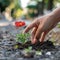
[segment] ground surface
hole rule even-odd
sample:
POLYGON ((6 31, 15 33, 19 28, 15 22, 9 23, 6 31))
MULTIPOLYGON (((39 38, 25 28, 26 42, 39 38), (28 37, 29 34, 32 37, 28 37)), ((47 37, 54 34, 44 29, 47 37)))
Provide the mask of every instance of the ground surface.
MULTIPOLYGON (((55 43, 50 44, 50 42, 47 45, 45 44, 45 45, 42 45, 42 47, 44 47, 43 49, 41 49, 41 51, 39 51, 38 53, 36 53, 37 51, 36 50, 32 50, 32 56, 31 53, 30 54, 26 54, 26 53, 24 49, 22 50, 20 49, 21 47, 20 46, 22 45, 19 45, 20 48, 19 49, 17 45, 18 43, 16 42, 16 34, 20 33, 23 30, 23 28, 21 29, 20 27, 19 29, 16 29, 15 26, 13 26, 15 21, 10 22, 10 21, 5 20, 5 18, 3 20, 0 19, 0 60, 60 60, 60 28, 58 28, 56 27, 56 28, 54 28, 49 34, 47 37, 46 40, 50 40, 55 43), (55 45, 54 47, 53 45, 55 45), (45 46, 48 46, 48 47, 45 46), (50 45, 52 45, 50 46, 50 45), (49 45, 49 46, 48 46, 49 45), (49 47, 49 48, 48 48, 49 47), (46 49, 45 49, 46 48, 46 49)), ((27 23, 27 25, 31 23, 30 21, 27 21, 25 20, 26 23, 27 23)), ((37 44, 35 48, 41 48, 41 46, 40 47, 38 47, 37 44)), ((40 45, 40 44, 39 44, 40 45)))
MULTIPOLYGON (((0 60, 60 60, 60 45, 57 45, 55 47, 51 47, 51 48, 49 46, 50 50, 44 48, 46 48, 46 46, 44 47, 44 45, 43 45, 44 49, 41 50, 41 51, 40 50, 38 54, 36 54, 36 51, 34 51, 34 54, 31 56, 31 54, 30 55, 28 54, 28 57, 27 54, 25 53, 25 51, 17 48, 16 44, 18 43, 16 42, 16 34, 19 33, 21 31, 22 31, 21 28, 17 29, 15 27, 11 25, 5 26, 4 27, 0 27, 0 60)), ((49 41, 49 44, 48 45, 50 46, 51 45, 49 41), (49 44, 50 44, 50 45, 49 44)), ((52 45, 53 46, 53 45, 52 45)), ((37 48, 37 47, 36 47, 37 48)), ((33 50, 32 51, 33 51, 33 50)), ((33 52, 32 52, 33 53, 33 52)))

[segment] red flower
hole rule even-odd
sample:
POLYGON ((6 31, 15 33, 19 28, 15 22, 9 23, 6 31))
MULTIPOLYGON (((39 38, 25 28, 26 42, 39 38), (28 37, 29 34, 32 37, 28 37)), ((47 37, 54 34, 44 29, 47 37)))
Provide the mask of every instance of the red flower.
POLYGON ((15 26, 17 27, 21 27, 25 25, 25 22, 19 21, 20 22, 15 22, 15 26))

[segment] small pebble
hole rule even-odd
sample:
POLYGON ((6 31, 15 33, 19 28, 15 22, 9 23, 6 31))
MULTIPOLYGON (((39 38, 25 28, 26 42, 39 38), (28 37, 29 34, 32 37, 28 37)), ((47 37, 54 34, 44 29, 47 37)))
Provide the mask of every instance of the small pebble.
POLYGON ((51 55, 51 52, 47 52, 46 55, 51 55))

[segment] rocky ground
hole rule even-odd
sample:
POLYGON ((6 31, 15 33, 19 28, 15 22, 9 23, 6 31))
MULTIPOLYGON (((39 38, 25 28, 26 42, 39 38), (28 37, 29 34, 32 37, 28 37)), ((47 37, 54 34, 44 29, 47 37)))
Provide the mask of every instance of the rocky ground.
MULTIPOLYGON (((60 45, 55 43, 55 44, 50 41, 47 41, 43 44, 39 44, 41 43, 34 45, 32 45, 33 47, 32 51, 31 49, 30 52, 26 53, 26 50, 25 49, 21 49, 20 45, 21 47, 21 44, 17 42, 16 41, 16 34, 20 33, 22 30, 21 28, 17 29, 13 26, 11 25, 7 25, 9 26, 0 27, 0 60, 60 60, 60 45), (35 50, 37 49, 35 48, 40 49, 39 51, 35 50), (40 47, 39 48, 39 46, 40 46, 40 47), (20 47, 20 48, 19 49, 19 47, 20 47)), ((52 33, 51 32, 49 36, 47 37, 51 38, 48 40, 51 40, 52 39, 51 37, 52 35, 51 34, 53 34, 54 35, 54 38, 53 38, 54 39, 57 38, 57 37, 60 36, 57 32, 57 35, 59 35, 56 37, 55 36, 56 34, 55 35, 56 31, 55 32, 55 33, 54 34, 52 33)), ((59 38, 60 40, 60 37, 59 38)), ((57 41, 55 41, 55 42, 56 42, 57 41)), ((31 47, 31 46, 30 45, 30 47, 31 47)), ((54 41, 53 41, 53 42, 54 42, 54 41)))

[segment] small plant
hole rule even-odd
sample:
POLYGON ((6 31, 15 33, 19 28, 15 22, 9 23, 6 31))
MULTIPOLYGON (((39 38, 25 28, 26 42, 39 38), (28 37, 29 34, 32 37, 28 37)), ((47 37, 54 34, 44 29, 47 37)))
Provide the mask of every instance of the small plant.
POLYGON ((59 27, 57 28, 60 28, 60 24, 56 25, 59 27))
POLYGON ((29 47, 25 49, 25 52, 31 52, 32 51, 32 47, 29 47))
POLYGON ((40 51, 36 51, 36 55, 42 55, 42 52, 40 51))
POLYGON ((23 54, 25 58, 33 58, 35 54, 35 51, 31 49, 33 48, 31 46, 23 50, 25 52, 23 54))
POLYGON ((23 44, 27 42, 30 35, 29 33, 24 33, 26 34, 21 33, 16 35, 17 39, 17 42, 19 42, 23 44))

